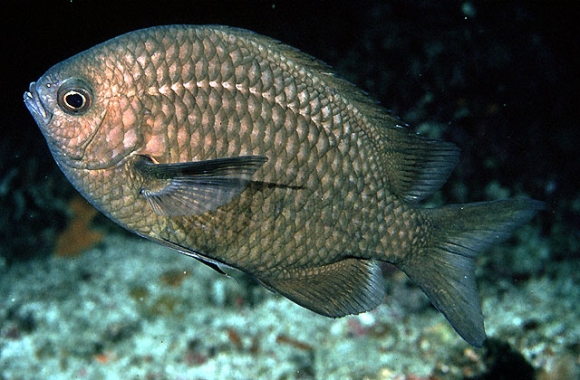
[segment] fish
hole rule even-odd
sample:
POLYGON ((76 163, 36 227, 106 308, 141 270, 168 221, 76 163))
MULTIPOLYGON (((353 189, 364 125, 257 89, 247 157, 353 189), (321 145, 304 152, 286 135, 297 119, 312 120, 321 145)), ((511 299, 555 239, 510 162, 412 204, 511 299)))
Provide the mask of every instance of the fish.
POLYGON ((53 66, 26 90, 22 99, 38 125, 58 166, 78 191, 102 213, 129 231, 203 262, 222 273, 228 267, 247 273, 263 286, 316 313, 335 318, 367 312, 381 304, 385 296, 385 281, 379 263, 388 262, 404 272, 423 292, 466 342, 480 348, 487 337, 476 283, 475 258, 493 244, 503 240, 545 206, 534 199, 506 199, 429 208, 422 204, 444 184, 459 160, 459 150, 453 143, 419 136, 360 89, 336 75, 328 65, 286 44, 244 29, 215 25, 164 25, 128 32, 80 53, 53 66))

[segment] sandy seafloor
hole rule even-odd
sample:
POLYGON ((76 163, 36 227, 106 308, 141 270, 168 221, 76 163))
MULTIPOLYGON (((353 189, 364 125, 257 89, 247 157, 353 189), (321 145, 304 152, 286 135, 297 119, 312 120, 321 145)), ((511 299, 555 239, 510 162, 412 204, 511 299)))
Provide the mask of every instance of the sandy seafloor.
POLYGON ((498 286, 482 286, 483 306, 490 343, 482 349, 474 349, 461 340, 438 312, 426 306, 422 295, 397 272, 391 273, 390 293, 380 307, 362 315, 333 320, 317 315, 259 287, 245 292, 240 276, 226 277, 191 259, 149 242, 120 235, 110 235, 98 246, 75 258, 50 258, 0 268, 0 375, 0 379, 326 379, 426 379, 507 378, 499 375, 522 376, 511 378, 528 379, 534 371, 538 379, 577 379, 577 345, 580 340, 579 267, 563 264, 555 268, 552 275, 531 279, 521 286, 506 285, 498 298, 498 286))
POLYGON ((87 379, 277 379, 355 379, 580 380, 580 121, 580 63, 576 50, 580 34, 576 15, 580 10, 578 2, 380 0, 348 1, 223 1, 111 2, 69 1, 9 1, 4 4, 0 26, 4 60, 0 96, 0 380, 87 379), (106 236, 99 244, 77 256, 60 259, 53 254, 56 240, 73 218, 69 206, 75 192, 52 160, 43 137, 22 102, 22 94, 48 67, 109 38, 134 29, 168 23, 221 24, 246 28, 281 40, 331 64, 339 74, 360 87, 421 133, 456 143, 462 150, 461 161, 445 186, 436 195, 433 205, 479 201, 514 196, 530 197, 547 202, 547 208, 503 244, 495 246, 477 258, 477 275, 489 340, 479 350, 466 344, 403 273, 386 266, 387 295, 382 305, 369 313, 335 320, 321 317, 269 292, 238 272, 225 277, 196 261, 125 233, 99 217, 91 225, 106 236))

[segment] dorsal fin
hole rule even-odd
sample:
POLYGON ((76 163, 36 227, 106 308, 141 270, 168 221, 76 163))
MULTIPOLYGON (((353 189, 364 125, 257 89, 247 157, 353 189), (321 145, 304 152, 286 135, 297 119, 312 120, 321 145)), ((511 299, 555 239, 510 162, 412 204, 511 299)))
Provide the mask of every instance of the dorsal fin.
POLYGON ((386 137, 377 142, 380 151, 386 151, 386 163, 389 168, 389 183, 392 192, 410 202, 417 202, 431 195, 442 186, 459 160, 459 150, 454 144, 437 140, 428 139, 400 126, 398 120, 390 115, 379 103, 353 84, 337 76, 328 65, 297 49, 270 38, 245 30, 226 27, 212 27, 213 31, 228 34, 230 38, 241 39, 239 43, 250 49, 254 49, 257 56, 263 55, 262 48, 271 49, 278 54, 272 55, 268 59, 282 59, 290 71, 300 71, 300 75, 316 77, 321 82, 320 86, 333 94, 333 96, 345 99, 345 104, 351 105, 367 119, 368 124, 376 127, 378 133, 386 137), (247 44, 251 40, 256 44, 247 44))
POLYGON ((418 202, 430 196, 443 185, 459 160, 459 149, 452 143, 426 138, 402 127, 388 127, 380 132, 385 134, 384 142, 381 147, 384 154, 384 165, 388 168, 387 173, 389 187, 393 193, 403 198, 409 202, 418 202))

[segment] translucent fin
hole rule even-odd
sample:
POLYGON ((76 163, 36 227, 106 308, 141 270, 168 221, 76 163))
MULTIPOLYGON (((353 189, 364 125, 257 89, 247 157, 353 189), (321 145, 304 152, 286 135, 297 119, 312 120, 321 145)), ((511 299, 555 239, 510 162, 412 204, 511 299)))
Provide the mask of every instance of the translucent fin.
POLYGON ((246 188, 255 172, 267 161, 267 157, 257 156, 249 156, 217 159, 205 161, 169 164, 156 164, 146 157, 141 156, 135 164, 135 169, 141 173, 145 180, 145 184, 141 191, 151 206, 154 212, 159 215, 172 216, 198 215, 215 209, 228 203, 246 188))
POLYGON ((210 258, 203 253, 197 250, 185 247, 181 245, 162 238, 160 239, 158 238, 146 237, 161 244, 167 247, 175 250, 185 255, 193 258, 208 266, 220 274, 228 276, 228 274, 223 271, 220 267, 231 267, 217 260, 210 258))
POLYGON ((444 184, 459 160, 459 150, 453 143, 429 139, 402 128, 386 128, 384 132, 388 143, 384 146, 385 164, 388 169, 388 175, 389 185, 393 193, 403 198, 409 202, 417 202, 430 196, 444 184))
POLYGON ((299 269, 290 270, 281 278, 258 278, 266 287, 274 290, 300 305, 322 315, 333 317, 340 317, 351 314, 356 314, 373 309, 382 302, 384 295, 384 286, 381 271, 377 264, 373 261, 350 258, 338 262, 317 268, 299 269))
POLYGON ((424 210, 431 228, 427 233, 427 245, 402 263, 397 264, 426 294, 437 309, 442 312, 457 332, 469 343, 477 347, 481 346, 486 338, 479 296, 476 285, 475 276, 474 259, 478 253, 509 236, 513 230, 525 223, 539 210, 545 206, 542 202, 530 200, 508 199, 498 201, 449 206, 438 209, 424 210))

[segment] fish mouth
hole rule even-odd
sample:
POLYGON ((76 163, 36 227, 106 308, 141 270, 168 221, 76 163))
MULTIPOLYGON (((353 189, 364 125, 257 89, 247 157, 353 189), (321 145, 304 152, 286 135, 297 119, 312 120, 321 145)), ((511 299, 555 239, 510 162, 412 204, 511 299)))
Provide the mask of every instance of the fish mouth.
POLYGON ((23 96, 24 102, 29 111, 32 115, 39 125, 44 125, 49 124, 52 118, 52 115, 44 105, 36 88, 36 82, 31 82, 29 87, 29 91, 26 91, 23 96))

